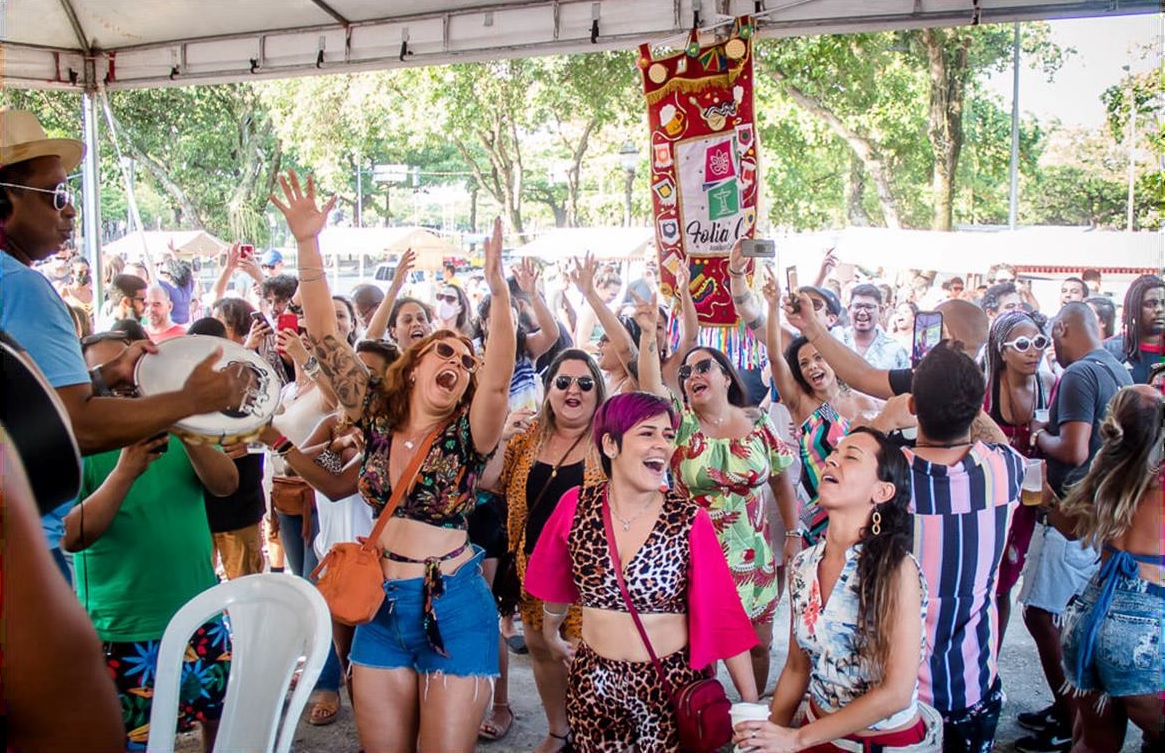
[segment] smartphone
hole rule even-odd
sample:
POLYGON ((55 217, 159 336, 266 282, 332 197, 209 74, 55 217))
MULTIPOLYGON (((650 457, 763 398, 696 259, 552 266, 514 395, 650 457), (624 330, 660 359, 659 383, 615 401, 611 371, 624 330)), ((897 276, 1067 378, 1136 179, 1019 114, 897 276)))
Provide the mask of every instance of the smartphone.
POLYGON ((742 255, 747 258, 775 258, 775 241, 767 239, 742 239, 741 246, 742 255))
MULTIPOLYGON (((152 442, 158 440, 159 440, 168 436, 168 432, 162 432, 152 437, 148 440, 152 442)), ((166 452, 168 448, 168 442, 153 450, 157 454, 161 454, 166 452)))
POLYGON ((250 259, 254 258, 255 247, 251 244, 241 244, 239 250, 239 257, 245 259, 250 259))
POLYGON ((798 295, 799 286, 798 283, 797 268, 794 266, 786 267, 786 275, 788 294, 792 301, 793 311, 800 311, 800 303, 798 295))
POLYGON ((281 331, 284 330, 290 330, 294 332, 298 332, 299 326, 299 319, 297 315, 293 313, 284 313, 277 316, 277 329, 281 331))
POLYGON ((912 363, 915 367, 942 339, 942 330, 943 320, 942 313, 937 311, 917 312, 915 318, 912 345, 912 363))
POLYGON ((255 322, 261 322, 269 324, 265 316, 262 312, 256 311, 251 313, 251 319, 255 322))

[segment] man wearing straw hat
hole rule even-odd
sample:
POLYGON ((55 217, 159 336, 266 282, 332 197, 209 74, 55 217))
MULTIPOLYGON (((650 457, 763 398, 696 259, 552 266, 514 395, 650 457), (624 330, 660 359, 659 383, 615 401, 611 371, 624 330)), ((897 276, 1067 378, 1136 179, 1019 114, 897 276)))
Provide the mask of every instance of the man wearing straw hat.
POLYGON ((73 235, 76 212, 67 174, 80 164, 85 146, 78 140, 48 138, 33 112, 3 109, 0 113, 0 255, 0 328, 19 340, 60 397, 68 413, 83 455, 123 447, 166 430, 187 416, 229 409, 242 403, 245 385, 226 372, 216 372, 212 366, 220 354, 216 353, 197 366, 180 391, 130 401, 96 396, 93 385, 114 387, 132 384, 135 362, 153 346, 132 344, 122 356, 91 371, 87 369, 68 309, 47 279, 31 268, 33 264, 54 254, 73 235))

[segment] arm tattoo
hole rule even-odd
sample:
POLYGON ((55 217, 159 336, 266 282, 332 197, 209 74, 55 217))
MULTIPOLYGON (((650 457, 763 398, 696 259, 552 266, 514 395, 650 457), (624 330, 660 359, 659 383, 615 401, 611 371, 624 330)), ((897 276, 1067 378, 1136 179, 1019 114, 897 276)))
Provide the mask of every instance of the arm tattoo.
POLYGON ((369 373, 350 346, 333 335, 327 335, 321 340, 309 335, 309 339, 318 360, 322 374, 330 383, 339 403, 347 411, 361 408, 364 394, 368 387, 369 373))

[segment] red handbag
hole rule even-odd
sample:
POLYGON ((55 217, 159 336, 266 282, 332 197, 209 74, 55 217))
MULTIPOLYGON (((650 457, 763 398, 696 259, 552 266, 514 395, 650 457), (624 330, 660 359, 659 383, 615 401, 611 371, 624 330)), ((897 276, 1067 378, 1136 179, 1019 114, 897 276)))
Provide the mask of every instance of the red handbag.
POLYGON ((612 525, 609 502, 604 498, 602 511, 605 532, 618 584, 625 603, 662 683, 666 694, 670 697, 676 717, 681 749, 685 753, 712 753, 731 741, 733 734, 730 713, 731 704, 720 682, 714 678, 699 679, 674 691, 665 673, 630 597, 623 574, 612 525))

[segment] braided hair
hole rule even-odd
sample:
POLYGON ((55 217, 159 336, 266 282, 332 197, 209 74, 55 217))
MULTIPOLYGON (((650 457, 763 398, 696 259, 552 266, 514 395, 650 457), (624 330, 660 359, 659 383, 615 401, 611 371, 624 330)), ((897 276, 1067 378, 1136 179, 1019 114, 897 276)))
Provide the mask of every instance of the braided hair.
POLYGON ((1043 324, 1034 316, 1026 311, 1016 310, 1000 314, 993 322, 989 332, 985 357, 985 373, 988 385, 993 385, 1005 368, 1003 354, 1004 343, 1008 342, 1011 338, 1013 331, 1021 324, 1033 324, 1039 333, 1046 334, 1043 324))
POLYGON ((1126 294, 1122 315, 1122 324, 1124 332, 1124 358, 1129 359, 1138 359, 1141 342, 1140 321, 1142 303, 1146 293, 1151 289, 1165 287, 1165 283, 1159 275, 1141 275, 1132 282, 1126 294))

